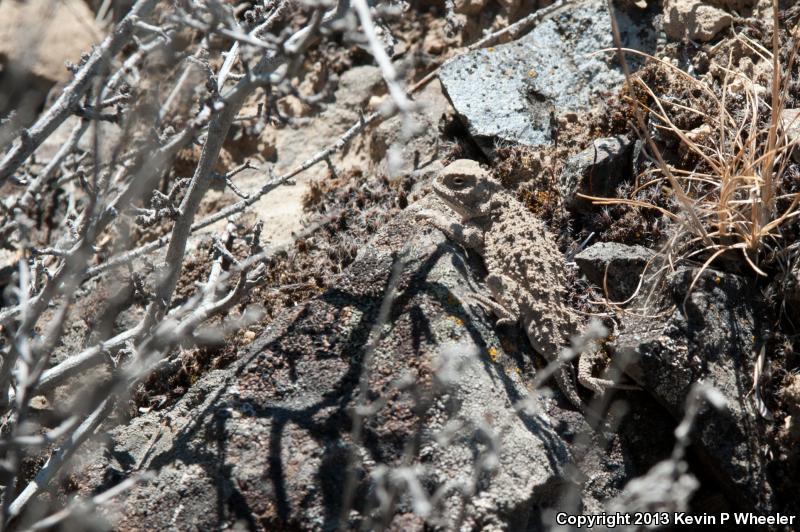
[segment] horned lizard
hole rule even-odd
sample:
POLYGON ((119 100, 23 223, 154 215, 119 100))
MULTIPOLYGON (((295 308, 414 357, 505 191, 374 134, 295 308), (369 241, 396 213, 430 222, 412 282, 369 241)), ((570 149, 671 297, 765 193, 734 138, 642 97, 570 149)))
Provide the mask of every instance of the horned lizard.
MULTIPOLYGON (((534 349, 550 362, 558 359, 562 349, 581 328, 581 317, 566 304, 565 260, 558 250, 555 240, 544 223, 533 214, 475 161, 461 159, 447 166, 434 181, 433 190, 461 219, 447 219, 441 212, 425 211, 422 216, 452 239, 477 252, 483 257, 487 271, 486 284, 493 298, 477 297, 478 301, 497 315, 499 323, 521 323, 534 349)), ((577 392, 572 365, 566 362, 553 374, 560 389, 575 406, 582 409, 582 402, 577 392)), ((594 378, 591 373, 592 359, 579 360, 578 382, 597 393, 614 384, 609 380, 594 378)))

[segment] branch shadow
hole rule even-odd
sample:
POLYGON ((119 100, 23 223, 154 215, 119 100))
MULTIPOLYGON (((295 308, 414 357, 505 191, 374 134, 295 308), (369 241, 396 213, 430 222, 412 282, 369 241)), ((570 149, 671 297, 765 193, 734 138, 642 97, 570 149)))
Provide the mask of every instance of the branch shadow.
MULTIPOLYGON (((324 530, 339 527, 346 464, 351 426, 351 412, 355 401, 368 337, 376 322, 394 264, 400 255, 368 251, 358 264, 351 265, 351 284, 345 281, 305 305, 283 324, 267 331, 232 368, 222 383, 206 396, 200 409, 174 438, 172 445, 151 457, 144 467, 157 471, 179 460, 184 466, 199 465, 216 484, 215 509, 219 526, 231 518, 244 521, 250 528, 267 525, 282 528, 298 521, 292 511, 313 504, 313 496, 318 492, 324 512, 324 530), (256 517, 248 493, 234 480, 229 445, 231 411, 269 426, 264 478, 268 483, 275 515, 256 517), (287 483, 287 465, 284 460, 285 433, 290 425, 306 433, 323 452, 315 480, 317 486, 300 496, 287 483), (266 352, 287 363, 291 384, 301 391, 284 397, 224 398, 226 391, 249 372, 259 373, 266 352), (330 362, 330 366, 312 368, 314 374, 305 366, 322 361, 330 362), (343 324, 345 314, 358 317, 351 323, 343 324), (312 338, 310 344, 297 341, 312 338)), ((428 279, 435 265, 448 256, 453 270, 461 280, 477 278, 475 262, 459 248, 441 238, 435 247, 416 252, 406 263, 398 285, 398 295, 393 302, 380 345, 394 332, 399 321, 406 318, 410 333, 407 352, 398 357, 404 368, 416 365, 440 343, 431 321, 431 312, 462 319, 467 338, 482 350, 487 350, 486 336, 494 331, 486 315, 476 315, 461 302, 458 294, 441 281, 428 279)), ((403 456, 407 439, 366 427, 362 445, 374 463, 391 463, 403 456)), ((555 433, 544 428, 541 421, 519 409, 517 415, 526 428, 544 443, 551 466, 557 469, 563 461, 564 445, 555 433)), ((518 386, 503 366, 481 356, 484 370, 498 383, 513 405, 522 399, 518 386)), ((363 513, 370 495, 366 471, 359 466, 355 510, 363 513)), ((371 389, 370 400, 379 399, 382 390, 371 389)), ((517 351, 516 357, 531 355, 530 349, 517 351)), ((413 453, 419 452, 419 438, 415 439, 413 453)))

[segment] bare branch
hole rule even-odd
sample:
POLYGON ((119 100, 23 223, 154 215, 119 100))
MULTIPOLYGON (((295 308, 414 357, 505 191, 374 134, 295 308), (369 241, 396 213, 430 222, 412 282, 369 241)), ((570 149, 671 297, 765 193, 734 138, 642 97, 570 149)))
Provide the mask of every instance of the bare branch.
POLYGON ((132 34, 135 21, 145 18, 156 5, 157 0, 138 0, 129 13, 110 36, 98 47, 94 51, 86 62, 80 67, 73 80, 62 92, 60 96, 45 114, 40 117, 32 127, 25 131, 18 142, 13 146, 0 163, 0 187, 4 184, 46 138, 65 120, 75 111, 83 95, 94 81, 96 75, 120 49, 128 43, 132 34))

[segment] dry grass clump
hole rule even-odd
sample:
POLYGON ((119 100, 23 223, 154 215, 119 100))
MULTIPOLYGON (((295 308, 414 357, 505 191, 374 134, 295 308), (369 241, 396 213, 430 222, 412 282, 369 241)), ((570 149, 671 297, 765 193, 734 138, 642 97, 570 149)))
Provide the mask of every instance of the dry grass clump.
POLYGON ((640 135, 645 141, 650 165, 638 177, 630 195, 625 198, 589 198, 600 204, 624 204, 657 210, 674 222, 675 227, 664 249, 669 263, 688 258, 704 261, 700 272, 717 259, 739 257, 754 271, 763 276, 774 267, 784 268, 797 247, 787 235, 796 232, 800 198, 791 157, 799 139, 792 140, 786 133, 793 125, 781 121, 798 49, 798 31, 794 31, 784 50, 782 65, 777 2, 773 2, 774 33, 771 50, 739 33, 733 37, 761 68, 744 71, 734 67, 734 57, 730 53, 725 64, 712 64, 711 74, 699 80, 667 61, 630 49, 618 49, 620 54, 635 54, 643 57, 650 63, 640 76, 627 75, 627 99, 634 109, 640 135))

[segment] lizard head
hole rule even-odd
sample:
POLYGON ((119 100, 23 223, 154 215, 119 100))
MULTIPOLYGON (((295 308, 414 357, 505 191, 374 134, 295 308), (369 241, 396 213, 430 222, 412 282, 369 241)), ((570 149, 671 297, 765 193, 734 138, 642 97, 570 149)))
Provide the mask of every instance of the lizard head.
POLYGON ((443 169, 433 184, 433 191, 465 220, 489 215, 491 211, 490 206, 493 195, 502 190, 501 184, 492 178, 489 172, 480 167, 476 161, 464 159, 455 161, 443 169))

